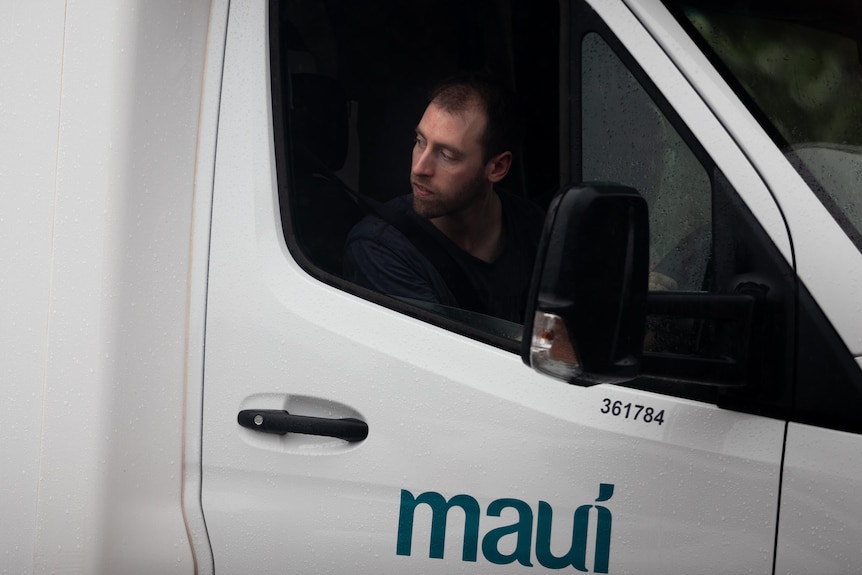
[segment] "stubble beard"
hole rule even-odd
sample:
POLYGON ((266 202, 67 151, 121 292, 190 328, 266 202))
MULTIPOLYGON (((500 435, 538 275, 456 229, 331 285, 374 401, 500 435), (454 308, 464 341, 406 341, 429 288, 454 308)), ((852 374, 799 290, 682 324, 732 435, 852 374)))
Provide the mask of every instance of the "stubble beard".
POLYGON ((465 210, 478 198, 483 195, 486 182, 481 172, 457 189, 442 192, 431 188, 420 178, 411 175, 411 183, 419 185, 432 191, 432 195, 428 197, 420 197, 413 193, 413 208, 417 215, 426 219, 433 219, 456 214, 465 210))

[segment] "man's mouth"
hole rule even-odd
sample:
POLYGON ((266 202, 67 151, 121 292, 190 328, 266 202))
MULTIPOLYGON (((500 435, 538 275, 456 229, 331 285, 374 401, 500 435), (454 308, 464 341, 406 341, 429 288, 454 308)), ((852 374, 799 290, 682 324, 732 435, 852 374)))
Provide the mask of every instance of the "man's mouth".
POLYGON ((415 181, 412 182, 414 195, 421 197, 427 197, 433 195, 433 193, 430 189, 415 181))

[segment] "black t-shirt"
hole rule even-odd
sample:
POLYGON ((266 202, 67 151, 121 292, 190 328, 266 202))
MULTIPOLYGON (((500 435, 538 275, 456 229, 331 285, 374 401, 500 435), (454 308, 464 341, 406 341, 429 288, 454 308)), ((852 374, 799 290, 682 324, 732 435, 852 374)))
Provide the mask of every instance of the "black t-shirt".
MULTIPOLYGON (((501 200, 504 231, 504 248, 500 256, 490 263, 479 259, 460 249, 427 220, 413 212, 411 194, 392 199, 387 205, 412 219, 437 242, 445 245, 478 294, 481 308, 474 311, 515 322, 522 323, 530 281, 544 218, 540 209, 529 201, 510 194, 497 192, 501 200)), ((366 217, 352 229, 347 239, 343 270, 346 278, 366 287, 397 297, 404 297, 456 307, 467 307, 459 303, 440 273, 428 259, 396 228, 374 214, 366 217)))

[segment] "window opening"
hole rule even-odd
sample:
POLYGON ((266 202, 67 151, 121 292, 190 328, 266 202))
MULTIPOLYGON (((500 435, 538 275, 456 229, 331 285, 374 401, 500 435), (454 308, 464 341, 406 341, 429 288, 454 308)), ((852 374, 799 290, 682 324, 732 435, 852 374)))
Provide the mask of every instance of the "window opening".
POLYGON ((281 140, 276 140, 276 153, 283 155, 279 176, 281 212, 287 243, 295 257, 311 274, 331 284, 481 340, 517 352, 516 327, 499 318, 474 315, 440 302, 421 302, 403 295, 395 302, 345 280, 344 245, 350 231, 372 208, 410 192, 411 146, 431 88, 446 76, 465 71, 486 71, 515 93, 525 117, 524 145, 499 188, 541 207, 560 185, 559 75, 559 7, 556 2, 449 0, 432 5, 416 1, 361 0, 349 3, 302 0, 272 3, 272 24, 274 96, 274 109, 281 107, 281 140))

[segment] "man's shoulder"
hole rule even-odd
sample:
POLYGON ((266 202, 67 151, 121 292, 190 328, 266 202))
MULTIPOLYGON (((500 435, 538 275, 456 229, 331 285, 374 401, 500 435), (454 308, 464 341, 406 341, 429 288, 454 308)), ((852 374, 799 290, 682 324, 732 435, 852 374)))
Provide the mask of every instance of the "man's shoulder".
MULTIPOLYGON (((379 243, 389 243, 394 241, 397 245, 407 241, 401 232, 392 224, 384 219, 380 215, 372 213, 367 215, 351 228, 347 238, 347 243, 371 241, 379 243)), ((385 209, 400 216, 409 216, 411 211, 411 195, 407 194, 390 200, 383 205, 385 209)))
MULTIPOLYGON (((377 214, 369 214, 353 227, 346 240, 343 267, 344 277, 361 285, 390 295, 446 304, 455 306, 455 300, 445 282, 433 266, 414 245, 396 226, 377 214)), ((388 217, 394 214, 396 218, 407 217, 418 218, 412 210, 411 196, 407 195, 391 200, 383 205, 388 217)))

